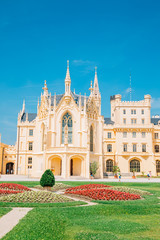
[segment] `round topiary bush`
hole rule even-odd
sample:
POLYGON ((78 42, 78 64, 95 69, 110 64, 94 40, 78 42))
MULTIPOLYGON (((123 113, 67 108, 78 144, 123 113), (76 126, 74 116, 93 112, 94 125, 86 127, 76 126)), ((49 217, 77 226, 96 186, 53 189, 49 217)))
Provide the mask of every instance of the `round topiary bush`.
POLYGON ((45 171, 42 176, 40 180, 40 185, 43 187, 53 187, 55 184, 55 178, 51 170, 49 169, 45 171))

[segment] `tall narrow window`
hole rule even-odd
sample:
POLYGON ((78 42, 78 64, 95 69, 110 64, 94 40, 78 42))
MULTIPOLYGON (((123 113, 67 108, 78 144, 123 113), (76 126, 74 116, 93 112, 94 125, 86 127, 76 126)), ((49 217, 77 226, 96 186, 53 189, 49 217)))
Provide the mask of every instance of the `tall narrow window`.
POLYGON ((156 172, 159 173, 160 173, 160 161, 158 159, 156 162, 156 172))
POLYGON ((90 129, 90 151, 93 152, 93 126, 91 126, 90 129))
POLYGON ((72 117, 68 112, 63 116, 62 121, 62 144, 64 144, 65 134, 65 127, 67 124, 68 128, 68 144, 71 144, 72 142, 72 117))
POLYGON ((155 152, 159 152, 159 145, 155 145, 155 152))
POLYGON ((107 160, 106 163, 106 172, 113 172, 113 160, 107 160))
POLYGON ((127 152, 127 144, 123 144, 123 151, 126 152, 127 152))
POLYGON ((137 145, 135 144, 133 144, 133 152, 137 152, 137 145))
POLYGON ((146 152, 146 144, 142 144, 142 152, 146 152))
POLYGON ((29 151, 32 151, 33 149, 33 142, 29 142, 29 151))
POLYGON ((110 132, 108 132, 108 138, 112 138, 112 133, 110 132))
POLYGON ((112 152, 112 146, 113 145, 109 144, 107 146, 107 152, 112 152))

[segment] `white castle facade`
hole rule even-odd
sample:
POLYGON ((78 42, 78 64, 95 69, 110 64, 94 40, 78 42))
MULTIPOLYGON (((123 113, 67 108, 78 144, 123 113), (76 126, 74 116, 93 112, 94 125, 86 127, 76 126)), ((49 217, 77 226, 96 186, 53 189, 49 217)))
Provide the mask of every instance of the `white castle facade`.
POLYGON ((16 160, 14 168, 14 173, 18 174, 29 175, 33 177, 40 177, 46 169, 50 169, 54 171, 55 175, 60 176, 63 178, 68 178, 72 176, 77 176, 86 178, 90 178, 90 164, 95 161, 97 162, 99 167, 96 176, 102 178, 111 173, 115 165, 119 167, 122 175, 128 175, 132 172, 134 167, 137 174, 146 173, 151 170, 152 175, 157 175, 160 171, 160 153, 159 149, 160 141, 160 118, 151 118, 150 112, 151 108, 151 95, 145 95, 144 100, 135 102, 134 101, 126 102, 121 100, 121 95, 115 95, 111 97, 111 118, 104 118, 101 114, 101 99, 96 70, 95 73, 94 84, 90 88, 90 96, 83 96, 76 94, 71 91, 71 81, 68 64, 65 82, 65 90, 64 94, 52 96, 48 91, 46 80, 41 97, 40 102, 37 107, 37 113, 26 113, 24 102, 22 111, 18 115, 16 154, 16 160))

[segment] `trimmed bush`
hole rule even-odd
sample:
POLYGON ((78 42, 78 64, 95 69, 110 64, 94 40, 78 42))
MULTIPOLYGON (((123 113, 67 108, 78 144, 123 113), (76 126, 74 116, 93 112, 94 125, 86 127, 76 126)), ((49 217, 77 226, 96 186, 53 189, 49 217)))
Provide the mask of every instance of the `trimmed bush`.
POLYGON ((51 170, 49 169, 45 171, 42 176, 40 180, 40 185, 43 187, 53 187, 55 184, 55 178, 51 170))

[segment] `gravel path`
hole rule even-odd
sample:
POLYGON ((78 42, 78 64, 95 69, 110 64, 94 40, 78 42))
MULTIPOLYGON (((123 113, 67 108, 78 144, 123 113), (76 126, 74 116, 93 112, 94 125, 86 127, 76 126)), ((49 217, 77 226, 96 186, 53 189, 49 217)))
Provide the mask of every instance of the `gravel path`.
POLYGON ((21 219, 31 210, 33 209, 31 208, 22 208, 16 207, 18 208, 13 208, 10 212, 0 218, 0 238, 1 238, 7 234, 9 232, 18 224, 20 219, 21 219))

